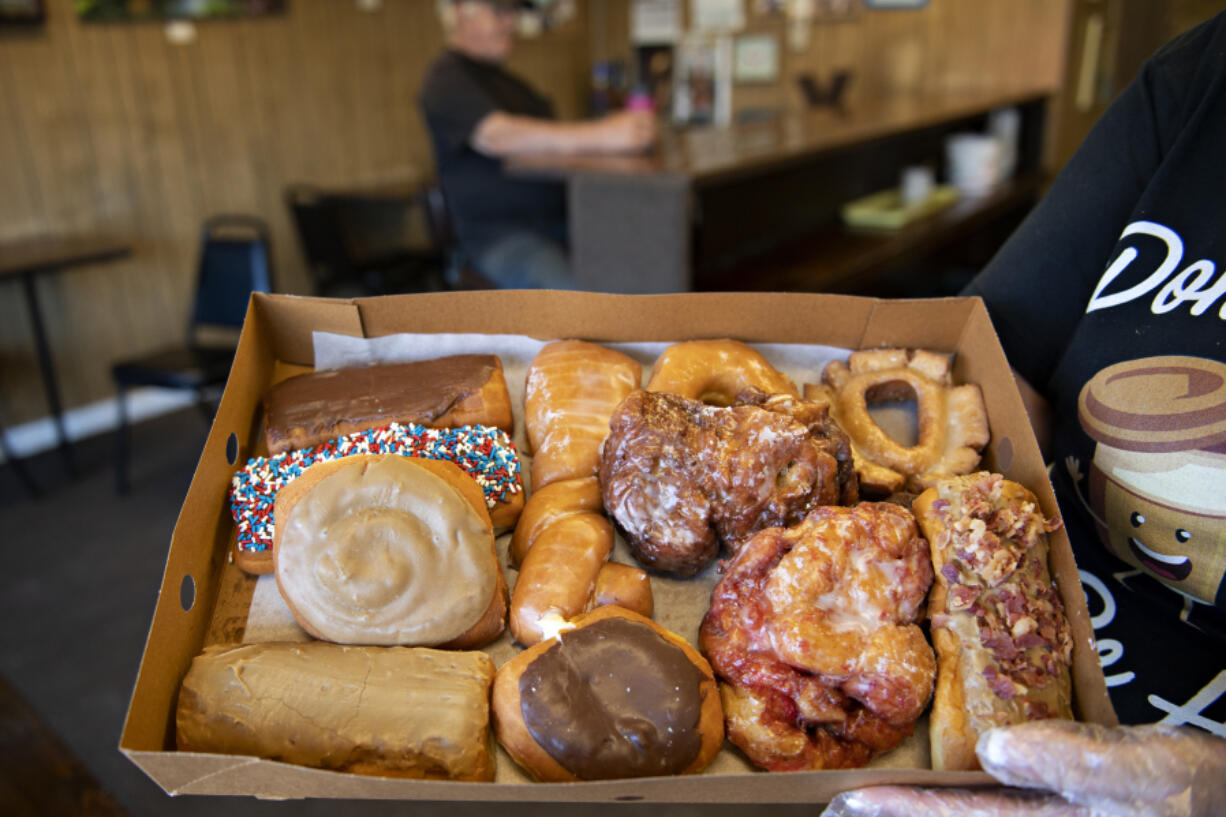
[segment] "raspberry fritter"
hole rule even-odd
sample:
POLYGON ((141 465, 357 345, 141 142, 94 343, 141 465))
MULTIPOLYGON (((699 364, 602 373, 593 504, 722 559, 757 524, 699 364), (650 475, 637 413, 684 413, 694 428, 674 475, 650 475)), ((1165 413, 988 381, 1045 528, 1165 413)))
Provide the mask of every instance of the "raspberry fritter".
POLYGON ((848 768, 864 765, 873 755, 894 748, 909 734, 932 694, 936 659, 915 621, 934 577, 927 548, 909 511, 890 503, 862 503, 853 508, 820 507, 792 529, 765 529, 745 542, 712 593, 711 607, 701 626, 701 646, 728 687, 723 692, 729 737, 758 765, 773 770, 848 768))

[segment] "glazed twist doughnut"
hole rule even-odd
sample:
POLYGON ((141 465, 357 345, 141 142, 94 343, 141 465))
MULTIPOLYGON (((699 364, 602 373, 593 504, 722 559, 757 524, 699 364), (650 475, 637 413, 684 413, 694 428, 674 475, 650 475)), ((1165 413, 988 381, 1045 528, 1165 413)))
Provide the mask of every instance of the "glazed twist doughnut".
POLYGON ((531 501, 527 503, 512 536, 509 553, 512 565, 519 569, 533 543, 543 530, 565 516, 584 512, 600 514, 602 503, 599 481, 595 476, 564 480, 534 491, 531 501))
POLYGON ((598 469, 601 446, 609 430, 609 418, 620 401, 641 384, 642 368, 638 362, 623 354, 585 341, 565 340, 546 344, 530 363, 525 386, 525 418, 532 455, 532 486, 534 491, 556 481, 592 476, 598 469))
POLYGON ((569 339, 548 344, 534 357, 526 379, 525 408, 527 431, 533 447, 533 493, 512 538, 509 555, 520 571, 512 594, 510 628, 517 641, 529 647, 569 626, 570 620, 596 606, 616 603, 650 616, 653 605, 648 577, 639 569, 608 563, 615 539, 612 527, 602 514, 602 500, 596 473, 611 414, 624 397, 639 386, 642 366, 625 355, 588 342, 569 339))
POLYGON ((943 477, 971 473, 979 463, 980 453, 989 440, 986 409, 978 385, 971 384, 952 386, 951 356, 925 350, 881 349, 852 352, 847 363, 832 361, 823 372, 823 385, 806 384, 805 398, 829 404, 834 418, 851 439, 853 455, 862 490, 869 495, 884 496, 902 489, 921 491, 943 477), (917 403, 918 440, 915 446, 904 446, 890 437, 868 413, 869 404, 913 399, 917 403))
POLYGON ((761 354, 746 344, 735 340, 721 339, 677 343, 669 346, 656 362, 646 391, 673 393, 709 404, 724 407, 733 405, 740 393, 750 388, 756 388, 767 394, 784 393, 798 398, 799 392, 792 381, 769 364, 761 354))
POLYGON ((601 513, 599 486, 595 477, 554 483, 531 496, 512 541, 512 558, 521 562, 511 601, 510 629, 516 640, 528 647, 569 626, 570 620, 596 606, 617 605, 650 617, 654 607, 648 575, 639 568, 608 562, 615 541, 612 526, 601 513))

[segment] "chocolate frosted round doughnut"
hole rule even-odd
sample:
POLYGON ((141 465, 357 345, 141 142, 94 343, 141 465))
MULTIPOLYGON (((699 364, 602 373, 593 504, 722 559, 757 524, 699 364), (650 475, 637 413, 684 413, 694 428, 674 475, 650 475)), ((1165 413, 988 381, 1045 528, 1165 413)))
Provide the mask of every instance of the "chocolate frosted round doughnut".
POLYGON ((691 645, 647 618, 619 607, 602 607, 575 620, 575 627, 524 651, 498 669, 491 698, 496 735, 513 759, 536 779, 550 783, 699 772, 712 761, 723 743, 723 712, 711 667, 691 645))

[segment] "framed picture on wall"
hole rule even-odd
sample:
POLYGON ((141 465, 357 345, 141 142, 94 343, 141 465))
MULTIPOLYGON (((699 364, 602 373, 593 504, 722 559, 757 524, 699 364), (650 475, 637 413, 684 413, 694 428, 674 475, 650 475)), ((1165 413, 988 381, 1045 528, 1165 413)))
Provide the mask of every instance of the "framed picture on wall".
POLYGON ((779 40, 772 34, 750 34, 737 37, 734 44, 733 65, 733 79, 739 83, 773 83, 778 81, 780 72, 779 40))
POLYGON ((89 22, 117 22, 151 20, 185 20, 228 19, 279 14, 285 12, 286 0, 75 0, 74 4, 80 19, 89 22))
POLYGON ((43 22, 45 15, 44 0, 0 0, 0 25, 9 24, 33 24, 43 22))

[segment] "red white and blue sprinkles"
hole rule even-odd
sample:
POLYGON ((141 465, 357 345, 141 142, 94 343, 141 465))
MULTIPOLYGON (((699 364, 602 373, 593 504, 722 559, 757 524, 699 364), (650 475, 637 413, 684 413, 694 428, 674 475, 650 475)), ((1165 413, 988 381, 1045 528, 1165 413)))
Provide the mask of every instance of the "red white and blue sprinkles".
POLYGON ((515 445, 502 429, 477 425, 446 429, 436 429, 414 424, 393 424, 340 437, 311 447, 267 457, 254 457, 232 477, 230 492, 230 509, 237 528, 237 546, 242 552, 262 552, 270 549, 273 541, 273 512, 277 493, 311 465, 345 456, 365 454, 392 454, 451 461, 473 477, 480 487, 490 508, 522 491, 519 456, 515 445))

